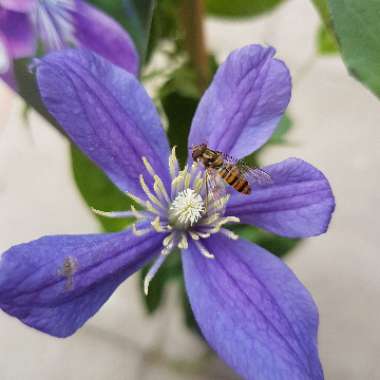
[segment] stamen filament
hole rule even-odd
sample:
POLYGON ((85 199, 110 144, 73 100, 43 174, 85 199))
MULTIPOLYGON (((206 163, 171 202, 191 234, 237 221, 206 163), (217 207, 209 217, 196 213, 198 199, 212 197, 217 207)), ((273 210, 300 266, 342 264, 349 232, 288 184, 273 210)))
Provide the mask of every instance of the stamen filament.
POLYGON ((161 179, 161 178, 156 175, 154 177, 154 189, 157 195, 160 194, 161 194, 168 204, 169 202, 170 204, 170 199, 165 187, 161 179))
POLYGON ((229 238, 233 240, 237 240, 239 239, 239 235, 238 235, 232 231, 224 228, 221 228, 219 232, 222 234, 223 234, 229 238))
POLYGON ((187 239, 186 234, 182 234, 181 240, 180 241, 178 245, 178 248, 183 249, 187 249, 188 247, 188 243, 187 239))
POLYGON ((200 238, 205 239, 210 237, 211 235, 212 234, 208 232, 206 233, 198 231, 197 233, 200 238))
POLYGON ((143 161, 145 167, 149 173, 152 177, 153 179, 156 175, 155 170, 153 168, 150 163, 144 155, 142 158, 142 162, 143 161))
POLYGON ((160 254, 158 258, 156 260, 153 265, 149 270, 147 274, 144 279, 144 292, 147 297, 149 290, 149 285, 151 281, 165 260, 167 256, 165 255, 160 254))
POLYGON ((126 192, 125 194, 138 204, 143 207, 145 207, 145 200, 143 200, 135 195, 131 193, 126 192))
POLYGON ((201 220, 199 224, 197 225, 202 226, 207 226, 211 225, 217 221, 220 217, 220 215, 216 213, 215 214, 211 214, 211 215, 201 220))
POLYGON ((229 223, 236 223, 240 222, 240 219, 236 217, 232 217, 232 216, 230 217, 226 217, 220 220, 220 222, 214 226, 215 227, 210 230, 210 233, 215 233, 219 232, 222 226, 229 223))
POLYGON ((171 179, 177 177, 178 173, 178 162, 176 156, 176 146, 173 146, 171 154, 169 157, 169 167, 171 179))
POLYGON ((147 213, 146 212, 142 212, 138 210, 133 206, 135 205, 131 205, 131 211, 133 214, 135 218, 140 219, 145 219, 147 217, 147 213))
POLYGON ((147 185, 143 176, 144 175, 140 175, 139 180, 140 178, 140 184, 143 190, 146 194, 152 203, 156 205, 158 207, 162 209, 166 209, 164 207, 158 199, 157 197, 152 194, 147 185))
POLYGON ((189 231, 189 233, 190 235, 193 240, 199 240, 200 238, 200 237, 197 232, 191 231, 189 231))
POLYGON ((158 215, 151 223, 156 232, 165 232, 172 229, 172 227, 168 225, 161 225, 160 218, 158 215))
POLYGON ((209 252, 199 240, 194 240, 194 243, 200 252, 203 256, 209 259, 214 259, 215 257, 214 255, 209 252))
POLYGON ((96 209, 92 207, 91 208, 91 209, 94 214, 109 218, 126 218, 135 217, 135 214, 131 211, 104 211, 96 209))
POLYGON ((146 201, 145 204, 146 209, 150 212, 155 214, 161 216, 161 213, 154 207, 153 206, 149 201, 146 201))
POLYGON ((163 241, 163 246, 165 247, 169 246, 169 244, 173 241, 174 235, 175 234, 171 234, 167 236, 163 241))

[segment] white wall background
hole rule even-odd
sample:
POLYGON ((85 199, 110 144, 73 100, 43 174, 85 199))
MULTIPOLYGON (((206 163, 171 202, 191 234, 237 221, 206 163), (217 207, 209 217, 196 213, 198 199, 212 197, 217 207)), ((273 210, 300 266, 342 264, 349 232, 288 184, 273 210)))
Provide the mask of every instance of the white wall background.
MULTIPOLYGON (((302 157, 323 170, 331 181, 337 200, 337 208, 329 233, 305 242, 288 259, 288 263, 310 290, 319 306, 321 321, 319 341, 322 360, 327 380, 371 380, 380 378, 378 362, 380 355, 380 326, 378 319, 380 308, 379 204, 380 142, 380 101, 349 76, 339 57, 324 58, 315 56, 314 41, 319 19, 310 1, 292 0, 273 13, 254 21, 250 20, 237 24, 210 19, 207 23, 208 44, 222 59, 234 48, 254 42, 271 44, 278 49, 278 56, 288 64, 294 77, 294 88, 290 111, 297 126, 290 132, 290 145, 268 149, 265 159, 266 163, 275 162, 291 156, 302 157)), ((1 380, 126 379, 130 380, 167 379, 233 379, 234 375, 220 362, 202 358, 205 352, 197 340, 183 329, 176 301, 176 288, 169 291, 166 308, 153 318, 146 318, 137 290, 137 278, 132 278, 120 288, 96 316, 72 338, 60 341, 38 333, 0 312, 0 376, 1 380)), ((33 114, 27 127, 21 119, 22 102, 0 84, 0 252, 14 244, 30 240, 46 234, 97 232, 99 226, 82 202, 74 185, 70 171, 67 143, 37 115, 33 114)))

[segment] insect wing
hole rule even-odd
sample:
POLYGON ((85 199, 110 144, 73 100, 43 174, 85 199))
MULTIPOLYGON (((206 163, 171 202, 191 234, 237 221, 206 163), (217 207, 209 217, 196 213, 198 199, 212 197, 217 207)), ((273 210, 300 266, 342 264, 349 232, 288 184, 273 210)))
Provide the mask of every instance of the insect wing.
POLYGON ((216 170, 209 168, 206 171, 206 187, 208 192, 207 196, 212 200, 216 200, 220 199, 226 195, 226 186, 223 180, 221 179, 216 170))
POLYGON ((243 160, 239 160, 235 158, 224 153, 222 153, 224 158, 225 162, 230 164, 235 165, 239 168, 240 172, 246 179, 250 184, 257 184, 261 186, 265 186, 273 184, 273 180, 269 173, 262 169, 258 168, 254 168, 245 163, 243 160))
POLYGON ((267 186, 273 184, 273 180, 269 173, 268 173, 262 169, 258 168, 253 168, 239 161, 237 164, 239 168, 241 173, 247 180, 250 184, 257 184, 261 186, 267 186))
POLYGON ((234 165, 243 165, 248 166, 246 165, 245 165, 243 161, 236 159, 236 158, 221 152, 217 152, 220 153, 221 153, 225 162, 226 163, 234 165))

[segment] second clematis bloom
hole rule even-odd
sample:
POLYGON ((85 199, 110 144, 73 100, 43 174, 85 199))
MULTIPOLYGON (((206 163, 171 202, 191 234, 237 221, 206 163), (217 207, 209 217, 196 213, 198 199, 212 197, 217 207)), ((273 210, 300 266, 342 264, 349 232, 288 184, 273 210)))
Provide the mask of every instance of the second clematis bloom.
MULTIPOLYGON (((179 168, 174 148, 171 152, 157 112, 150 98, 135 77, 91 52, 83 50, 68 50, 51 54, 36 63, 36 74, 41 94, 47 108, 74 142, 99 166, 120 189, 136 200, 142 209, 108 213, 112 217, 135 216, 135 225, 121 232, 108 234, 51 236, 12 247, 2 255, 0 262, 0 307, 26 324, 43 332, 60 337, 70 336, 96 313, 121 282, 149 262, 154 261, 145 281, 146 292, 150 281, 165 259, 176 247, 180 247, 187 293, 196 319, 205 338, 226 363, 245 379, 319 380, 324 378, 317 350, 318 311, 310 295, 291 270, 280 260, 262 248, 235 235, 225 226, 230 223, 246 222, 286 237, 306 237, 321 234, 327 230, 334 207, 334 198, 329 183, 320 171, 300 159, 292 158, 264 168, 274 182, 269 186, 255 185, 251 195, 242 195, 234 191, 217 203, 206 197, 203 168, 190 160, 183 170, 179 168)), ((251 45, 233 52, 219 69, 211 85, 202 98, 192 124, 188 143, 189 147, 202 143, 239 159, 253 152, 269 139, 288 105, 291 89, 290 75, 284 63, 274 58, 274 48, 251 45)))
POLYGON ((89 4, 84 0, 0 0, 0 53, 3 58, 0 63, 0 77, 12 87, 16 89, 16 82, 13 74, 12 61, 19 58, 32 57, 36 54, 37 47, 40 42, 45 51, 57 50, 67 47, 84 47, 94 51, 119 66, 136 75, 138 73, 139 61, 137 53, 133 43, 127 32, 115 21, 110 17, 89 4))

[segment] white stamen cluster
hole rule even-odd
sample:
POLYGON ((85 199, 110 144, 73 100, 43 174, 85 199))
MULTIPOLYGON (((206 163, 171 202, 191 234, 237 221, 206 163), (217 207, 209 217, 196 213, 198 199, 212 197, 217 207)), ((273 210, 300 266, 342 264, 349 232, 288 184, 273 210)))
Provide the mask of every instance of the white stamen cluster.
POLYGON ((205 206, 202 197, 192 189, 189 188, 184 190, 183 192, 179 193, 171 205, 169 211, 169 218, 170 224, 178 227, 183 229, 193 225, 201 218, 205 211, 205 206))
POLYGON ((203 170, 197 163, 193 163, 191 167, 185 166, 184 170, 180 171, 174 148, 169 158, 169 165, 171 180, 171 187, 168 191, 162 181, 155 172, 148 160, 144 156, 142 159, 147 170, 153 179, 153 189, 149 188, 145 181, 144 177, 140 174, 140 184, 148 200, 144 201, 128 193, 144 210, 137 210, 133 207, 128 212, 113 212, 109 213, 93 210, 103 216, 116 217, 134 216, 137 220, 132 226, 134 235, 141 236, 152 231, 165 234, 161 254, 152 267, 145 278, 144 289, 147 295, 150 282, 168 254, 176 248, 187 249, 190 238, 203 256, 210 259, 215 258, 204 245, 203 241, 216 233, 222 233, 232 239, 237 239, 236 235, 229 230, 224 228, 225 224, 239 222, 239 218, 231 216, 224 217, 225 207, 229 198, 228 194, 215 200, 211 193, 206 194, 205 177, 203 170), (142 224, 146 225, 149 221, 149 227, 137 229, 137 224, 142 224))
POLYGON ((49 50, 56 50, 61 49, 70 44, 75 43, 73 22, 72 17, 72 13, 75 7, 75 0, 39 0, 32 17, 34 23, 39 36, 49 50))

